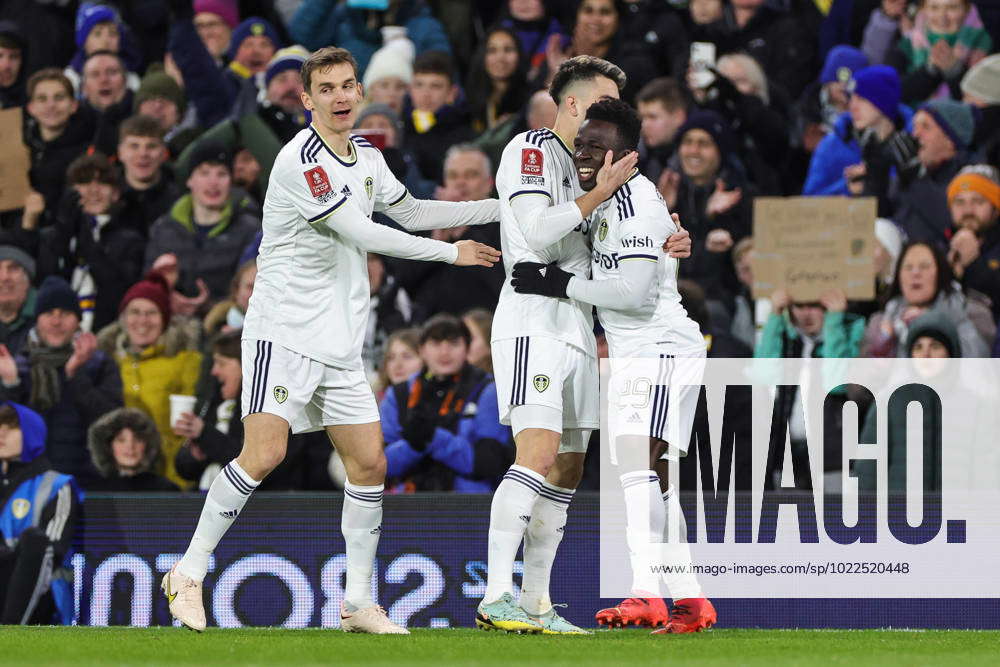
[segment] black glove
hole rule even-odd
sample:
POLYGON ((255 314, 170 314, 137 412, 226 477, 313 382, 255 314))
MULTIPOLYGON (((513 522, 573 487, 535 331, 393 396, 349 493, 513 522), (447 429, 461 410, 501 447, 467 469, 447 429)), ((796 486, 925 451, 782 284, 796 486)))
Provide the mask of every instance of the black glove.
POLYGON ((402 429, 402 436, 415 451, 424 451, 427 445, 433 440, 436 427, 436 422, 433 414, 419 406, 412 410, 402 429))
POLYGON ((511 283, 517 293, 535 294, 555 298, 568 298, 567 291, 567 286, 572 274, 563 270, 554 262, 547 265, 533 262, 520 262, 514 266, 511 283))

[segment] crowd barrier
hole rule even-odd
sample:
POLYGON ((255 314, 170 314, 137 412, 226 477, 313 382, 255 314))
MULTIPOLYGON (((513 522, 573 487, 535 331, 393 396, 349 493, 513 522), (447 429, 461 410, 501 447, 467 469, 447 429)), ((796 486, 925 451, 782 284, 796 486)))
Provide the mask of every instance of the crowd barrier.
MULTIPOLYGON (((338 627, 345 569, 344 545, 340 532, 340 493, 255 494, 215 553, 205 584, 209 626, 338 627)), ((414 627, 470 627, 486 585, 486 540, 491 501, 488 495, 421 494, 387 497, 377 561, 376 597, 395 621, 414 627)), ((73 563, 79 625, 168 626, 171 622, 164 596, 159 591, 160 579, 185 550, 204 501, 198 494, 90 494, 86 500, 73 563)), ((887 627, 1000 629, 1000 603, 992 599, 718 599, 714 601, 719 614, 719 627, 804 628, 860 628, 887 627)), ((580 492, 574 500, 552 578, 552 598, 569 606, 560 613, 578 624, 593 626, 593 612, 612 601, 598 598, 599 495, 580 492)), ((703 582, 711 594, 711 577, 703 582)))

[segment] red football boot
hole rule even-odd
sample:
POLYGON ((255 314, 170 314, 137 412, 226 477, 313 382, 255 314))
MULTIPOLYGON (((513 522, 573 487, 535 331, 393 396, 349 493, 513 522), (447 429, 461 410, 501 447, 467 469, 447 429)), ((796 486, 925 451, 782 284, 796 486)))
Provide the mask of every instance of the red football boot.
POLYGON ((624 600, 615 607, 603 609, 596 613, 595 618, 599 625, 619 628, 631 626, 657 628, 665 626, 670 622, 670 615, 663 598, 645 598, 633 597, 624 600))
POLYGON ((711 602, 706 598, 689 598, 675 601, 670 610, 670 621, 666 626, 653 632, 652 634, 670 634, 699 632, 704 629, 710 629, 717 620, 717 614, 711 602))

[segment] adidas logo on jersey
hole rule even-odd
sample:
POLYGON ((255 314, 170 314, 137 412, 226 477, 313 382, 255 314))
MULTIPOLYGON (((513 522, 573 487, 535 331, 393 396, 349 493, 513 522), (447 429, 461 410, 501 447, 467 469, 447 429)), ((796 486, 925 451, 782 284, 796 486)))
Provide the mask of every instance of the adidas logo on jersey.
POLYGON ((236 509, 220 512, 218 514, 224 518, 231 519, 235 519, 238 515, 238 510, 236 509))
POLYGON ((346 196, 350 196, 353 194, 352 193, 347 185, 345 185, 341 191, 342 194, 346 196))
POLYGON ((531 518, 530 515, 521 515, 518 517, 526 523, 529 523, 531 518))
POLYGON ((370 532, 370 534, 374 535, 376 534, 380 534, 381 530, 381 526, 373 528, 370 532))
POLYGON ((640 423, 641 421, 640 414, 639 416, 638 412, 633 412, 631 416, 629 417, 628 422, 629 423, 640 423))
POLYGON ((570 181, 568 177, 564 177, 562 183, 563 187, 568 188, 572 187, 570 181))

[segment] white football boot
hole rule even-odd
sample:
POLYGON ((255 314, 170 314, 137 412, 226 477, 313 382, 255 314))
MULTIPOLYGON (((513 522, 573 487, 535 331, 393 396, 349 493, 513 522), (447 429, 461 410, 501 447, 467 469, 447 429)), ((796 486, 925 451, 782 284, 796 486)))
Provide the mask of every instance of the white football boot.
POLYGON ((206 618, 203 601, 202 583, 176 572, 176 566, 165 574, 162 580, 161 587, 167 598, 171 615, 189 628, 198 632, 204 631, 206 627, 206 618))
POLYGON ((341 619, 341 629, 346 632, 355 632, 375 634, 401 634, 406 635, 410 634, 407 629, 392 622, 383 608, 377 605, 348 612, 342 604, 341 619))

